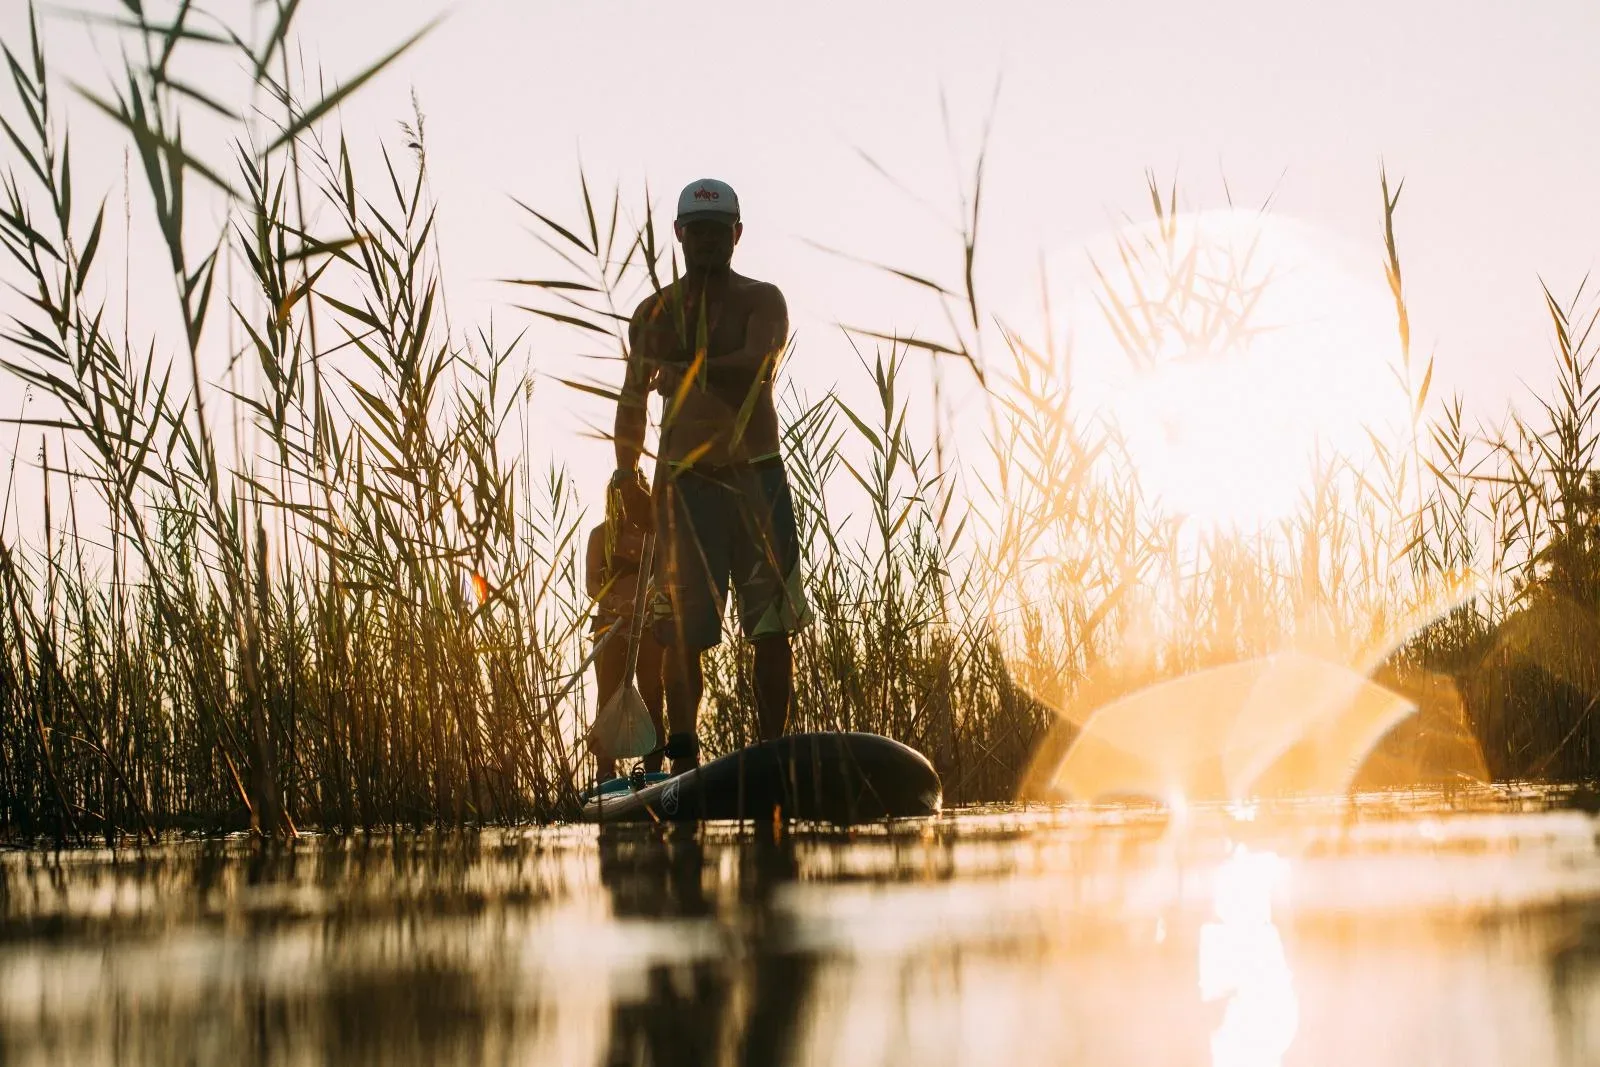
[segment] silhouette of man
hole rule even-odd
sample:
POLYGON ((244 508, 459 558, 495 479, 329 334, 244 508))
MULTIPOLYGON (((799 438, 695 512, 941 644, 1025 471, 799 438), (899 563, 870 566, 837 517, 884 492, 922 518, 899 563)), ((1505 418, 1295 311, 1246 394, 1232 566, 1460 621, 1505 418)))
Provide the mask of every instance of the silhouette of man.
POLYGON ((673 230, 682 248, 684 275, 643 300, 629 322, 630 347, 614 430, 617 469, 614 480, 628 509, 652 509, 658 544, 652 626, 665 651, 663 669, 669 731, 667 750, 675 774, 699 765, 696 724, 703 690, 701 653, 720 643, 723 611, 731 583, 743 634, 755 648, 755 688, 759 733, 764 740, 780 737, 787 724, 791 694, 792 658, 790 637, 811 619, 803 594, 798 537, 790 489, 779 449, 780 431, 773 395, 774 377, 788 337, 787 304, 776 286, 732 272, 731 257, 743 230, 737 196, 726 183, 706 178, 683 188, 673 230), (644 447, 648 393, 652 386, 664 398, 657 461, 667 463, 654 503, 637 486, 635 471, 644 447))

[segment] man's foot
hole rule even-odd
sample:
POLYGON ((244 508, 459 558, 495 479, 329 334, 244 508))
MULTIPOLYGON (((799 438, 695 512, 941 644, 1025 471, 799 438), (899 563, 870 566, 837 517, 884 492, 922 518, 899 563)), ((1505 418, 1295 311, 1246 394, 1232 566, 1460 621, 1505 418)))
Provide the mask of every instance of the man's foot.
POLYGON ((672 733, 663 749, 665 755, 671 759, 671 774, 677 775, 699 767, 699 747, 697 737, 692 733, 672 733))

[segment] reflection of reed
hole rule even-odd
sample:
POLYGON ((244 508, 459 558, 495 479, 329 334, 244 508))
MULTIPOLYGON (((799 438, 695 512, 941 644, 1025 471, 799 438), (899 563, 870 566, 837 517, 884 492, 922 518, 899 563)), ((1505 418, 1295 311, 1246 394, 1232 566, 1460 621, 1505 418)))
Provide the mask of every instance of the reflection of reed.
POLYGON ((309 839, 285 850, 237 840, 171 844, 129 857, 67 852, 42 865, 24 853, 0 871, 3 930, 11 949, 0 955, 0 1060, 9 1064, 243 1063, 295 1067, 335 1063, 501 1063, 508 1048, 530 1062, 561 1062, 560 1049, 583 1048, 583 1025, 604 1007, 587 975, 577 974, 553 998, 549 984, 531 980, 520 947, 541 932, 539 910, 552 906, 552 888, 577 878, 577 856, 542 852, 528 840, 495 834, 492 848, 471 834, 422 834, 359 840, 309 839))

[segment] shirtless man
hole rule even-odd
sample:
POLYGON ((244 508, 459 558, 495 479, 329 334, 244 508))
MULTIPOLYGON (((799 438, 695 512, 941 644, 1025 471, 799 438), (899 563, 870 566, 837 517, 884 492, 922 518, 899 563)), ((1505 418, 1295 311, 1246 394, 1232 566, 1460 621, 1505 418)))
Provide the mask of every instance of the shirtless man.
POLYGON ((658 544, 653 628, 664 649, 664 676, 669 734, 666 749, 675 774, 698 765, 697 717, 703 689, 701 652, 720 643, 722 614, 731 580, 743 635, 754 644, 756 702, 761 739, 781 737, 788 719, 792 670, 791 635, 810 621, 802 590, 799 546, 791 495, 779 451, 780 433, 773 395, 776 365, 787 344, 788 325, 785 301, 776 286, 733 273, 729 263, 742 231, 737 196, 727 184, 708 178, 691 184, 680 193, 674 231, 683 251, 684 276, 643 300, 630 320, 630 352, 615 421, 616 484, 626 508, 642 512, 652 504, 637 487, 635 471, 644 446, 650 386, 663 396, 662 440, 656 461, 668 463, 652 508, 658 544))

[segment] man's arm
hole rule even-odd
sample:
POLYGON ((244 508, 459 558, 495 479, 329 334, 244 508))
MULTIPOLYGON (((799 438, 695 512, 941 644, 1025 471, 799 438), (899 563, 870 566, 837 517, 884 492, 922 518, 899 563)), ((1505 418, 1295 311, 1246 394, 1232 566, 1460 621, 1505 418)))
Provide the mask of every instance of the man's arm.
POLYGON ((591 599, 597 598, 604 589, 606 584, 605 572, 606 568, 604 540, 606 535, 606 528, 603 524, 591 531, 588 541, 586 553, 586 592, 591 599))
POLYGON ((620 390, 613 432, 617 470, 628 471, 635 469, 644 450, 650 373, 653 361, 652 340, 657 331, 651 328, 650 320, 659 305, 653 296, 640 304, 629 323, 629 340, 624 379, 620 390))
POLYGON ((764 284, 757 289, 747 327, 745 345, 730 352, 708 356, 703 372, 712 391, 736 408, 741 405, 750 391, 772 379, 788 338, 788 323, 786 303, 780 290, 774 285, 764 284))

